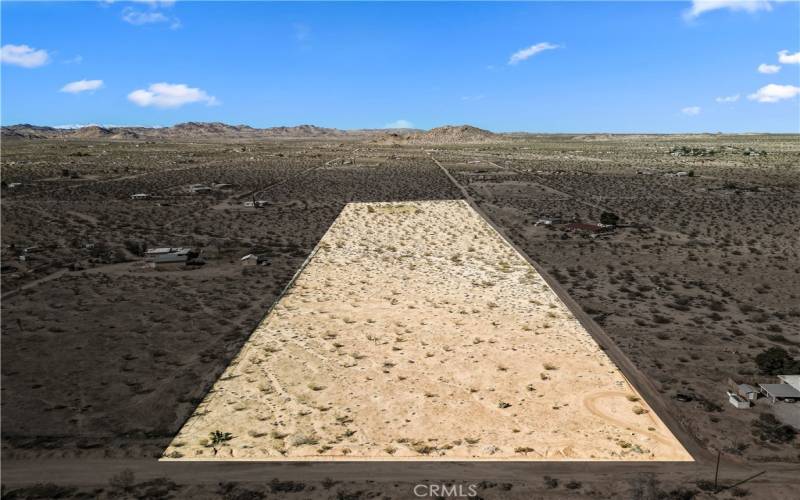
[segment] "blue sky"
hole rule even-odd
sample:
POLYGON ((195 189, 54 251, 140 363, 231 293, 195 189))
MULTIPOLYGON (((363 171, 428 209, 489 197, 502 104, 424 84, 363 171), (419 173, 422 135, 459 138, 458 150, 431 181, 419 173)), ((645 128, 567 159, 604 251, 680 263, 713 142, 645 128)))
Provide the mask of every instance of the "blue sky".
POLYGON ((378 128, 397 123, 421 128, 467 123, 497 131, 567 132, 800 132, 800 4, 789 1, 751 0, 716 0, 712 3, 672 2, 446 3, 232 3, 156 1, 144 2, 2 2, 2 123, 144 125, 164 126, 186 121, 219 121, 263 127, 308 123, 337 128, 378 128))

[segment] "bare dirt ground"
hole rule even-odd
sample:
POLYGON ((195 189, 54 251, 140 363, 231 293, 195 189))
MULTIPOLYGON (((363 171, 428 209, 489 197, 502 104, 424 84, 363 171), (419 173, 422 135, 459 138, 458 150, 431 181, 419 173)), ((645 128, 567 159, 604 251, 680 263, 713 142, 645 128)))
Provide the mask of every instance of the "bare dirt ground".
POLYGON ((166 457, 195 459, 408 458, 573 460, 691 460, 689 455, 533 268, 463 201, 348 204, 333 223, 297 279, 257 329, 166 451, 166 457), (214 432, 231 433, 231 439, 217 444, 209 441, 214 432))
MULTIPOLYGON (((228 497, 256 493, 272 497, 291 494, 269 484, 272 479, 305 483, 320 499, 352 493, 410 498, 409 489, 394 489, 399 466, 381 472, 362 464, 331 469, 323 462, 295 469, 271 463, 255 470, 244 464, 165 463, 156 461, 240 349, 272 303, 347 203, 458 198, 465 196, 430 159, 434 156, 496 226, 548 272, 609 337, 608 353, 616 349, 653 389, 643 396, 665 422, 703 451, 690 467, 666 464, 553 466, 538 462, 522 468, 474 463, 474 467, 410 469, 408 481, 432 479, 496 483, 478 492, 484 498, 528 497, 651 498, 683 489, 692 497, 708 497, 705 481, 712 480, 715 452, 722 452, 721 476, 727 485, 763 470, 767 473, 740 487, 752 498, 790 498, 797 484, 798 440, 783 441, 761 431, 759 416, 774 413, 764 400, 748 411, 728 406, 724 388, 728 377, 743 382, 771 381, 758 372, 755 356, 773 346, 799 357, 797 220, 800 215, 800 150, 796 136, 602 136, 525 136, 503 144, 399 146, 329 141, 202 143, 3 140, 2 181, 23 183, 2 192, 2 397, 3 485, 16 488, 50 480, 77 489, 66 496, 156 495, 152 481, 174 475, 176 483, 162 497, 228 497), (205 268, 191 271, 152 271, 138 267, 142 245, 200 246, 208 257, 205 268), (617 213, 630 226, 601 237, 533 224, 544 215, 595 223, 604 209, 617 213), (186 187, 195 182, 234 184, 232 189, 201 196, 188 195, 186 187), (237 258, 252 252, 269 255, 270 265, 242 269, 237 258), (131 493, 107 482, 125 468, 136 472, 131 493), (254 194, 269 203, 261 210, 241 207, 254 194), (30 261, 16 260, 23 247, 38 246, 30 261), (198 484, 196 469, 177 470, 178 466, 201 467, 210 483, 198 484), (328 474, 344 482, 326 490, 320 483, 328 474), (218 490, 225 477, 249 484, 218 490), (128 196, 141 191, 155 195, 152 200, 132 201, 128 196), (573 490, 565 485, 574 480, 584 485, 573 490), (645 479, 655 473, 655 487, 645 479)), ((731 489, 717 497, 732 498, 731 489)))

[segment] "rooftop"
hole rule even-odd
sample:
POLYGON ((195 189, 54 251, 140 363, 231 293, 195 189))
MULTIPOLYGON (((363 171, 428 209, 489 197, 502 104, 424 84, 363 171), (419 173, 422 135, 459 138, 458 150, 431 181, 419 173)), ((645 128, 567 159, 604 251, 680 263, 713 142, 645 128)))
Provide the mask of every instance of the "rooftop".
POLYGON ((783 383, 779 384, 760 384, 758 385, 772 397, 789 398, 800 398, 800 390, 797 389, 788 384, 783 383))

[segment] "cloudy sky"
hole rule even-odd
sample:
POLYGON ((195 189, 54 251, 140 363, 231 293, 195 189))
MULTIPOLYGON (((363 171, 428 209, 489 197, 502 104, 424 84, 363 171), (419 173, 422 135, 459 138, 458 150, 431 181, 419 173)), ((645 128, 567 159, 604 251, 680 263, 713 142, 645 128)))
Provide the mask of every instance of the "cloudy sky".
POLYGON ((26 3, 2 2, 2 124, 27 123, 57 126, 83 124, 164 126, 186 121, 218 121, 262 127, 308 123, 338 128, 420 127, 467 123, 498 131, 571 132, 800 132, 800 3, 788 0, 710 0, 690 2, 432 3, 202 3, 173 1, 26 3))

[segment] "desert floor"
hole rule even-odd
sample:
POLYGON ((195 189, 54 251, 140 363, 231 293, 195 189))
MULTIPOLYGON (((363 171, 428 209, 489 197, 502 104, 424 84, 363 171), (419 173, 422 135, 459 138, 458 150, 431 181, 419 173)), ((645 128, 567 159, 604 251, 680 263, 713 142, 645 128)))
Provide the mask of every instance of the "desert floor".
POLYGON ((295 279, 166 450, 167 459, 344 459, 688 460, 692 458, 532 266, 463 200, 390 203, 351 203, 345 206, 295 279), (217 430, 230 438, 217 443, 210 438, 217 430))

